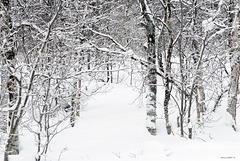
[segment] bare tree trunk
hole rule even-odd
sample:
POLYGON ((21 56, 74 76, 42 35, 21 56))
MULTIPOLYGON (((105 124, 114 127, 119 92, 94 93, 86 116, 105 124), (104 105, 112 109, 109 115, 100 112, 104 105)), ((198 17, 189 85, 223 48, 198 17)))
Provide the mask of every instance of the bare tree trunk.
MULTIPOLYGON (((191 89, 189 99, 188 114, 188 123, 190 128, 189 129, 189 136, 193 137, 192 136, 192 130, 191 128, 192 128, 191 123, 191 110, 194 91, 196 91, 196 88, 198 80, 198 73, 194 78, 193 82, 191 86, 191 89)), ((202 63, 202 60, 205 48, 207 43, 208 33, 209 32, 205 32, 205 35, 202 41, 201 48, 199 55, 199 57, 198 62, 194 63, 196 64, 196 70, 198 71, 202 63)), ((196 93, 196 100, 198 99, 198 95, 196 93)))
POLYGON ((172 88, 170 74, 171 76, 171 61, 173 46, 173 41, 171 21, 171 5, 170 0, 168 0, 167 5, 167 20, 168 30, 169 42, 167 52, 166 69, 165 74, 165 78, 166 78, 164 86, 165 86, 165 91, 164 106, 164 110, 166 125, 168 135, 169 134, 171 134, 171 126, 169 122, 169 114, 168 109, 172 88))
MULTIPOLYGON (((178 128, 179 126, 180 128, 182 138, 184 135, 184 126, 183 121, 184 123, 184 117, 186 108, 185 99, 186 99, 185 94, 186 89, 185 84, 184 66, 184 55, 182 51, 182 40, 183 24, 183 5, 181 0, 180 0, 181 10, 181 17, 180 32, 179 41, 178 39, 179 45, 179 63, 181 79, 181 91, 180 95, 181 99, 179 112, 180 118, 180 123, 178 123, 178 128)), ((178 118, 178 122, 179 122, 179 116, 178 118)))
MULTIPOLYGON (((0 83, 0 106, 4 107, 7 106, 8 101, 6 84, 7 80, 7 70, 5 66, 4 65, 4 60, 2 55, 0 55, 0 64, 1 62, 0 71, 1 80, 0 83)), ((3 112, 1 107, 0 112, 0 129, 6 133, 7 133, 7 121, 8 121, 7 117, 8 113, 4 111, 3 112)))
POLYGON ((80 100, 81 96, 81 87, 82 85, 81 80, 78 80, 77 86, 78 90, 78 95, 77 93, 78 97, 77 100, 78 98, 78 103, 76 109, 76 116, 80 117, 80 112, 81 104, 80 106, 81 100, 80 102, 81 98, 80 100))
POLYGON ((112 63, 107 63, 106 67, 107 71, 107 82, 113 83, 113 78, 112 67, 112 63))
POLYGON ((146 106, 147 110, 146 127, 150 134, 152 135, 156 135, 156 100, 157 88, 156 83, 157 85, 156 68, 156 62, 155 43, 155 26, 152 13, 149 12, 151 12, 147 3, 146 0, 139 0, 140 5, 142 10, 142 14, 144 17, 146 21, 147 39, 147 44, 148 42, 147 49, 148 67, 148 71, 147 78, 148 82, 147 87, 148 85, 147 94, 147 102, 146 106))
POLYGON ((227 113, 228 111, 234 121, 234 122, 232 126, 234 129, 235 131, 236 129, 236 110, 237 102, 238 88, 239 80, 240 64, 238 58, 240 56, 233 56, 231 59, 231 70, 230 83, 228 95, 228 104, 227 113))
POLYGON ((196 92, 195 90, 196 94, 195 97, 196 101, 197 111, 197 116, 198 122, 202 122, 203 120, 202 121, 205 110, 206 112, 205 105, 205 94, 202 82, 202 72, 201 72, 197 74, 198 78, 196 82, 196 92))
MULTIPOLYGON (((232 126, 236 131, 236 109, 237 103, 238 87, 239 82, 240 62, 240 54, 238 48, 239 50, 239 39, 238 37, 239 27, 238 27, 240 19, 240 12, 238 7, 237 11, 236 11, 234 16, 233 12, 234 6, 237 6, 237 4, 234 4, 234 1, 230 1, 230 12, 229 21, 233 28, 233 32, 231 34, 230 32, 229 45, 230 49, 231 49, 230 56, 231 72, 229 89, 228 94, 228 105, 227 112, 231 115, 233 120, 232 126), (233 48, 234 46, 234 49, 231 48, 233 48)), ((240 2, 239 0, 237 2, 239 7, 240 2)))
MULTIPOLYGON (((9 129, 7 141, 5 148, 4 157, 4 161, 9 161, 9 155, 14 155, 18 154, 19 150, 18 145, 18 128, 24 113, 24 107, 26 107, 28 100, 30 91, 32 90, 33 81, 35 76, 35 71, 37 67, 37 64, 39 60, 39 57, 36 58, 34 64, 33 68, 31 72, 28 84, 27 91, 23 100, 22 99, 22 90, 21 75, 19 79, 18 78, 14 76, 16 59, 15 57, 16 55, 14 48, 13 33, 14 33, 12 20, 9 14, 10 6, 10 2, 9 0, 5 0, 1 2, 0 3, 2 3, 1 7, 5 7, 4 9, 6 17, 5 16, 6 30, 6 44, 4 44, 4 50, 3 55, 5 63, 8 65, 8 69, 10 74, 9 79, 7 83, 7 87, 9 91, 9 109, 8 107, 9 115, 9 121, 8 123, 9 129)), ((49 39, 50 34, 52 26, 56 19, 58 15, 62 5, 62 2, 63 1, 59 0, 60 4, 58 9, 56 13, 53 17, 48 25, 48 29, 44 40, 40 47, 39 52, 40 53, 42 53, 47 44, 47 42, 49 39)))
MULTIPOLYGON (((76 95, 78 94, 74 93, 73 92, 71 101, 70 114, 70 124, 73 128, 75 126, 76 114, 76 95)), ((75 81, 74 86, 77 87, 77 82, 76 83, 75 81)))
MULTIPOLYGON (((205 94, 203 86, 203 79, 202 81, 203 74, 201 70, 202 69, 197 69, 196 74, 196 79, 194 83, 195 83, 194 87, 196 104, 197 114, 197 118, 199 122, 202 120, 203 113, 205 112, 205 94)), ((200 58, 200 53, 198 43, 196 39, 194 38, 193 37, 192 44, 193 54, 193 58, 195 66, 197 66, 198 63, 200 58)), ((195 27, 197 24, 198 11, 197 6, 197 0, 194 0, 194 9, 193 13, 194 15, 192 27, 192 35, 194 36, 196 31, 195 27)))
POLYGON ((13 27, 12 20, 10 14, 11 8, 10 4, 10 0, 5 0, 1 2, 1 7, 4 11, 4 17, 3 17, 5 25, 4 33, 6 41, 4 45, 3 46, 4 49, 3 54, 3 58, 4 62, 7 66, 8 70, 8 78, 7 83, 8 97, 8 101, 9 103, 8 108, 10 109, 8 112, 8 119, 7 124, 8 138, 6 146, 5 145, 4 161, 8 161, 8 156, 11 155, 15 155, 19 153, 18 140, 18 128, 16 125, 18 106, 15 107, 17 108, 13 108, 17 101, 18 96, 17 83, 16 77, 13 75, 15 71, 16 55, 14 48, 13 27))
MULTIPOLYGON (((18 133, 18 127, 23 114, 22 106, 20 109, 21 99, 22 95, 21 97, 22 90, 21 85, 21 81, 17 80, 16 76, 13 81, 18 82, 19 87, 18 92, 18 94, 14 93, 13 97, 12 95, 13 94, 9 92, 9 108, 8 112, 7 131, 8 135, 7 142, 5 147, 4 156, 4 161, 8 161, 9 159, 9 155, 17 155, 19 152, 19 143, 18 138, 19 140, 18 133), (14 98, 17 97, 19 98, 14 98), (16 100, 17 99, 19 100, 16 100)), ((26 102, 24 102, 24 105, 26 105, 26 102)), ((10 76, 13 77, 15 76, 10 76)), ((16 83, 15 84, 16 86, 16 83)))
POLYGON ((87 56, 87 60, 88 64, 87 69, 90 70, 91 68, 91 61, 90 63, 91 59, 91 55, 89 53, 87 56))

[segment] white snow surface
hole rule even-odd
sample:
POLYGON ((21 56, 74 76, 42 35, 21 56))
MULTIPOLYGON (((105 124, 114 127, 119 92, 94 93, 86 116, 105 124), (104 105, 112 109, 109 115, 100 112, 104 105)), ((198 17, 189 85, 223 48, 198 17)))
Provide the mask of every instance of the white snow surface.
MULTIPOLYGON (((43 156, 43 161, 194 161, 200 161, 240 160, 240 136, 239 132, 234 132, 229 126, 225 125, 225 121, 221 114, 226 114, 225 109, 217 109, 216 113, 212 114, 213 121, 207 124, 193 140, 191 140, 179 136, 179 129, 173 126, 174 134, 168 136, 166 133, 164 119, 158 119, 158 131, 157 136, 151 136, 147 131, 145 127, 145 107, 140 107, 132 102, 139 94, 133 88, 126 85, 110 85, 111 90, 106 93, 100 93, 90 99, 88 105, 82 110, 81 115, 74 128, 69 128, 58 134, 53 140, 50 146, 49 152, 45 159, 43 156)), ((21 147, 20 155, 11 157, 10 161, 33 161, 36 154, 36 148, 34 148, 34 137, 26 129, 21 132, 21 147)))

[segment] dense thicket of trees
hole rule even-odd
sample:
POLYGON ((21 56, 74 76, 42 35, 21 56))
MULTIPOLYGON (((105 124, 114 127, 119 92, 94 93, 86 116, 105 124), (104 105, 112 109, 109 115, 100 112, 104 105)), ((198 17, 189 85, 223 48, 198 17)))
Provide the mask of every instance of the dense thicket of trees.
POLYGON ((222 98, 228 96, 228 103, 227 112, 231 117, 230 123, 235 131, 236 129, 237 106, 240 63, 239 62, 239 9, 240 1, 234 0, 181 0, 177 1, 165 0, 83 0, 79 1, 57 0, 26 1, 22 0, 0 0, 0 7, 0 50, 1 54, 0 71, 1 75, 0 88, 1 131, 5 138, 5 161, 8 161, 8 155, 18 154, 18 129, 26 126, 37 137, 37 145, 36 160, 40 161, 42 155, 47 153, 49 145, 54 136, 64 129, 58 126, 70 118, 70 126, 74 126, 76 117, 80 116, 80 110, 85 98, 89 96, 107 83, 120 83, 120 72, 125 72, 131 75, 131 85, 134 80, 132 74, 136 70, 142 77, 142 82, 138 87, 147 98, 146 105, 146 128, 152 135, 156 135, 157 110, 162 111, 166 124, 167 133, 172 134, 172 123, 177 122, 181 136, 193 137, 193 129, 194 125, 203 126, 210 113, 215 112, 220 105, 222 98), (88 84, 94 82, 97 87, 90 92, 87 88, 88 84), (177 111, 178 117, 173 119, 170 115, 172 111, 177 111))

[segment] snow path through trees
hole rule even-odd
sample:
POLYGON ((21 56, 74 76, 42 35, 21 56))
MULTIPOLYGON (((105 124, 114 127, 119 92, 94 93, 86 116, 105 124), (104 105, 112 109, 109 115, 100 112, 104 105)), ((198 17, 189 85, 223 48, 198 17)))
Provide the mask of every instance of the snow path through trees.
MULTIPOLYGON (((46 161, 120 161, 160 161, 158 160, 171 161, 181 160, 188 161, 198 161, 203 160, 220 161, 224 158, 235 158, 234 160, 240 159, 239 149, 240 145, 240 138, 239 133, 231 132, 230 127, 224 125, 224 120, 217 121, 212 129, 203 131, 202 135, 194 138, 194 140, 189 140, 180 137, 180 134, 175 133, 175 136, 168 136, 164 128, 159 128, 164 126, 164 120, 158 119, 158 124, 159 131, 156 136, 150 136, 145 127, 145 121, 141 118, 145 117, 145 107, 139 108, 136 104, 132 104, 132 100, 138 96, 138 92, 134 92, 133 88, 123 85, 111 85, 112 90, 106 93, 99 93, 94 98, 90 99, 88 104, 81 113, 81 117, 77 122, 74 128, 69 128, 60 133, 53 139, 46 161)), ((33 148, 32 135, 31 133, 24 131, 21 134, 21 150, 19 156, 11 156, 11 161, 30 161, 34 160, 34 154, 36 149, 33 148)))

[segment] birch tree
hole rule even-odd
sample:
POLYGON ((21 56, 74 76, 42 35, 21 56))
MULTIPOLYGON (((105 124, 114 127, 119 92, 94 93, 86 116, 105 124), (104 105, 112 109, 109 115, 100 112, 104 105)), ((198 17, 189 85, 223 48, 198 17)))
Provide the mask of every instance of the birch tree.
POLYGON ((145 26, 146 30, 147 40, 147 47, 146 51, 148 63, 148 67, 147 80, 148 81, 147 86, 148 86, 147 93, 147 101, 146 106, 147 110, 146 127, 150 134, 152 135, 156 135, 156 103, 157 95, 156 97, 157 89, 156 65, 156 61, 155 42, 155 25, 152 12, 151 11, 148 5, 146 0, 139 0, 140 5, 142 14, 146 22, 145 26))
POLYGON ((233 121, 232 122, 232 126, 236 131, 236 117, 237 99, 238 93, 239 87, 238 89, 239 83, 240 61, 239 58, 240 58, 239 47, 239 31, 240 13, 239 9, 240 3, 240 1, 234 1, 230 0, 229 9, 229 22, 233 29, 232 30, 230 33, 229 42, 230 51, 229 56, 231 68, 230 82, 228 94, 228 104, 227 111, 231 116, 233 121))
MULTIPOLYGON (((6 18, 4 22, 6 22, 5 29, 5 41, 3 41, 3 56, 5 63, 8 67, 9 78, 7 84, 9 100, 9 107, 1 109, 2 111, 6 111, 9 113, 8 130, 8 136, 6 146, 5 145, 4 161, 9 161, 9 155, 15 155, 19 153, 18 144, 18 130, 20 126, 24 112, 26 111, 28 103, 29 95, 32 90, 33 84, 35 80, 36 71, 40 66, 39 61, 46 46, 49 39, 50 30, 51 32, 52 23, 56 17, 55 15, 52 21, 49 22, 48 31, 45 36, 44 41, 39 44, 33 44, 37 41, 28 41, 25 44, 24 38, 20 40, 14 38, 20 35, 22 36, 23 31, 22 28, 31 26, 31 32, 36 31, 40 33, 38 38, 42 36, 41 28, 35 25, 40 22, 32 23, 32 19, 27 19, 25 22, 23 14, 19 11, 25 11, 26 8, 20 8, 27 5, 32 2, 31 1, 27 4, 23 5, 19 3, 14 3, 14 8, 23 10, 17 10, 18 14, 14 15, 15 10, 10 10, 13 4, 8 1, 3 1, 1 6, 4 11, 6 18), (21 50, 17 50, 16 45, 12 44, 18 44, 19 41, 22 42, 21 50), (35 49, 40 46, 36 55, 33 54, 35 49), (25 74, 28 72, 26 66, 30 70, 28 74, 25 74), (18 59, 16 59, 16 55, 18 55, 18 59), (23 55, 24 59, 21 59, 23 55), (23 86, 26 87, 23 90, 23 86), (19 17, 23 16, 22 19, 19 17)), ((34 34, 29 37, 34 37, 34 34)), ((35 15, 33 13, 30 17, 35 15)))
POLYGON ((3 62, 7 67, 7 72, 3 72, 8 75, 4 76, 7 77, 7 85, 6 85, 8 96, 8 106, 6 111, 8 112, 7 129, 8 136, 7 141, 6 147, 5 148, 4 161, 8 161, 8 155, 18 154, 19 153, 18 132, 18 128, 19 120, 21 117, 21 115, 19 115, 19 109, 21 98, 21 81, 17 78, 15 74, 16 74, 16 49, 14 45, 15 40, 14 39, 14 29, 12 15, 11 16, 12 9, 12 5, 11 1, 7 0, 3 0, 5 1, 0 2, 2 13, 2 22, 4 22, 4 26, 2 28, 4 39, 2 42, 2 49, 1 53, 2 53, 3 62))

